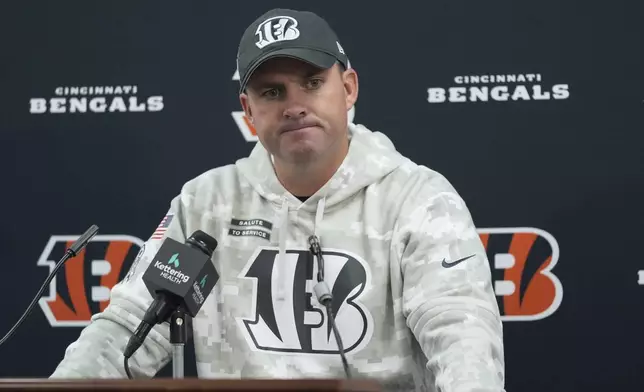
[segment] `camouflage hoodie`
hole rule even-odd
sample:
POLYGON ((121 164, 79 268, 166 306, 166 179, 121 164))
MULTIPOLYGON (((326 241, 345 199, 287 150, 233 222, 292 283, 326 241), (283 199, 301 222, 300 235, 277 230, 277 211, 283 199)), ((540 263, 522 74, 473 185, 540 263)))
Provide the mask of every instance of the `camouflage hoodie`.
MULTIPOLYGON (((125 377, 122 351, 152 299, 140 278, 166 236, 182 242, 196 230, 204 230, 220 242, 212 258, 221 278, 193 321, 193 334, 199 378, 344 378, 343 366, 325 312, 312 293, 318 264, 308 251, 308 238, 313 233, 319 236, 325 263, 325 279, 333 292, 336 321, 354 377, 378 378, 389 391, 489 392, 504 391, 504 365, 502 325, 491 281, 490 269, 486 254, 464 201, 443 176, 400 155, 386 136, 356 124, 349 124, 350 147, 348 156, 332 178, 304 203, 284 189, 274 173, 270 156, 258 141, 248 158, 211 170, 187 182, 172 203, 165 219, 167 230, 162 238, 150 237, 125 279, 112 289, 110 305, 83 330, 78 340, 70 345, 52 378, 100 377, 125 377)), ((134 376, 151 377, 172 358, 168 324, 156 326, 129 362, 134 376)))

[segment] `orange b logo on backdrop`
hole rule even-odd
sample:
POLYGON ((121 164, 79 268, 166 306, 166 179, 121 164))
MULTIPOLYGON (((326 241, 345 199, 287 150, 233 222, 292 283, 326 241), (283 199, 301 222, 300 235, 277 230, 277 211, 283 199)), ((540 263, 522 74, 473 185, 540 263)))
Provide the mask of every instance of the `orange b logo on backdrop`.
MULTIPOLYGON (((234 120, 245 139, 245 140, 249 142, 258 141, 257 135, 255 130, 249 119, 246 116, 243 110, 238 111, 233 111, 231 114, 234 120)), ((239 81, 239 73, 236 69, 231 80, 235 81, 239 81)))
POLYGON ((555 266, 559 258, 559 245, 553 236, 543 230, 534 228, 487 228, 477 230, 486 249, 492 272, 492 279, 503 321, 530 321, 542 319, 553 314, 561 304, 563 296, 563 287, 560 281, 551 271, 555 266))
MULTIPOLYGON (((126 235, 96 235, 77 256, 66 261, 50 284, 48 295, 44 296, 39 300, 39 304, 51 325, 55 327, 72 327, 88 325, 93 314, 103 311, 109 303, 109 297, 112 287, 122 279, 145 242, 138 238, 126 235)), ((67 249, 79 236, 65 236, 55 235, 51 237, 37 263, 38 266, 48 267, 50 273, 56 264, 62 257, 67 249)))

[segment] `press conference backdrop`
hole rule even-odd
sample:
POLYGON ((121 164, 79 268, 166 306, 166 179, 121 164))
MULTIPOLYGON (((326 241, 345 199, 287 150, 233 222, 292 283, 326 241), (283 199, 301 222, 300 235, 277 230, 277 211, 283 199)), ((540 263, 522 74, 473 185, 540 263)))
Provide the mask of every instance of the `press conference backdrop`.
MULTIPOLYGON (((361 3, 245 2, 183 1, 90 2, 82 1, 4 2, 0 6, 2 61, 0 168, 2 175, 2 269, 0 335, 9 329, 26 308, 66 246, 93 223, 101 230, 82 255, 68 262, 12 340, 0 347, 1 377, 47 377, 91 316, 107 307, 110 288, 123 277, 143 242, 151 235, 184 182, 213 167, 231 163, 249 153, 258 139, 240 111, 235 68, 236 45, 246 25, 271 7, 305 7, 322 15, 334 26, 360 80, 360 98, 351 113, 355 121, 386 134, 403 154, 444 174, 466 200, 487 250, 494 284, 504 321, 507 391, 639 390, 643 384, 644 260, 641 252, 644 214, 644 163, 641 2, 537 2, 453 1, 361 3)), ((194 354, 188 349, 187 376, 195 375, 194 354)), ((172 375, 167 366, 157 376, 172 375)))

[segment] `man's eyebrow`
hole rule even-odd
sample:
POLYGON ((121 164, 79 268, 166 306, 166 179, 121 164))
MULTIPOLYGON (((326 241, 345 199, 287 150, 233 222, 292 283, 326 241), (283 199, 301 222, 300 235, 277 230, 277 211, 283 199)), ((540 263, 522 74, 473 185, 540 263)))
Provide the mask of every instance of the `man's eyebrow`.
POLYGON ((273 81, 259 79, 254 81, 248 85, 250 89, 257 90, 268 88, 278 88, 284 85, 282 84, 284 83, 273 81))
POLYGON ((305 77, 308 78, 321 75, 325 73, 326 69, 311 69, 305 73, 305 77))
MULTIPOLYGON (((284 82, 274 81, 268 80, 260 76, 251 82, 249 82, 248 87, 255 90, 259 90, 269 88, 279 88, 284 86, 284 82)), ((316 76, 321 76, 325 73, 326 69, 316 69, 314 68, 301 73, 299 78, 306 79, 316 76)))

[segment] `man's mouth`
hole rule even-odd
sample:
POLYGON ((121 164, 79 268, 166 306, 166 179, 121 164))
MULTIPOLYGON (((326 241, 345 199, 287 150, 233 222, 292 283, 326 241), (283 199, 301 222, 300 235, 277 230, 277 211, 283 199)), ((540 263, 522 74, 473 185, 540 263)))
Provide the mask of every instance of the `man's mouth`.
POLYGON ((317 124, 312 122, 309 122, 305 123, 301 123, 288 125, 283 127, 282 129, 282 133, 299 130, 306 128, 314 127, 318 125, 317 124))

